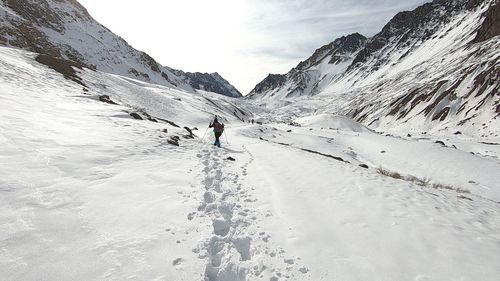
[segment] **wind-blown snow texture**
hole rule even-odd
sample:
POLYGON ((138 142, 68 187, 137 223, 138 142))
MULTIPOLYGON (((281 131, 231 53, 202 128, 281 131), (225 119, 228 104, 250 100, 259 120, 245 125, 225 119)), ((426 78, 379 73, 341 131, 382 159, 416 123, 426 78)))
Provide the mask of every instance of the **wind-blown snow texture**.
MULTIPOLYGON (((272 76, 259 88, 274 91, 259 101, 257 93, 251 100, 232 98, 213 93, 211 88, 194 92, 185 83, 155 76, 130 75, 125 64, 145 73, 149 68, 137 59, 135 51, 112 54, 92 71, 92 55, 76 61, 46 36, 44 31, 56 32, 59 14, 51 14, 49 7, 75 7, 83 18, 86 12, 74 1, 39 1, 39 6, 24 5, 15 12, 4 3, 18 3, 22 1, 2 0, 0 15, 2 26, 17 25, 0 34, 0 40, 9 44, 55 51, 44 55, 8 47, 0 48, 0 280, 203 280, 207 281, 300 280, 471 280, 497 281, 500 271, 500 147, 498 119, 489 107, 498 105, 498 84, 492 75, 497 75, 498 38, 495 34, 496 10, 489 1, 438 1, 418 9, 416 22, 404 23, 409 14, 398 15, 382 33, 369 40, 355 33, 326 46, 286 76, 272 76), (207 126, 215 114, 227 125, 220 150, 212 146, 214 139, 207 126), (299 89, 290 95, 282 88, 274 88, 274 84, 304 86, 315 95, 303 97, 299 89), (422 31, 421 24, 429 28, 429 38, 409 40, 422 31), (402 23, 407 33, 398 34, 402 23)), ((65 14, 64 19, 74 18, 77 30, 80 16, 65 14)), ((216 73, 210 77, 225 83, 216 73)))
POLYGON ((419 132, 426 131, 453 133, 457 131, 485 138, 498 138, 500 109, 500 42, 499 38, 500 24, 500 12, 498 0, 454 0, 450 1, 434 1, 409 12, 398 13, 375 37, 367 39, 357 34, 341 38, 317 50, 313 56, 300 64, 285 76, 270 75, 252 91, 249 97, 258 104, 274 109, 275 120, 283 120, 315 113, 330 113, 348 116, 374 129, 387 130, 395 129, 419 132), (356 39, 346 47, 342 44, 356 39), (343 59, 337 59, 340 49, 343 59))
POLYGON ((439 138, 445 145, 435 143, 436 138, 428 135, 401 137, 378 134, 345 117, 324 115, 298 119, 292 124, 250 125, 249 119, 259 120, 247 110, 263 116, 269 113, 244 101, 210 93, 193 94, 120 76, 86 70, 78 72, 87 89, 35 61, 36 54, 0 46, 0 244, 0 270, 3 280, 274 280, 497 280, 500 273, 500 145, 482 143, 461 135, 452 139, 439 138), (213 134, 204 130, 214 112, 227 124, 222 149, 213 148, 213 134), (401 173, 400 179, 379 174, 378 167, 401 173), (146 120, 134 120, 129 112, 135 112, 146 120), (423 181, 404 179, 411 175, 423 181), (110 99, 98 100, 107 94, 110 99))
POLYGON ((146 53, 136 50, 125 41, 97 22, 89 15, 86 9, 74 0, 1 0, 0 5, 0 45, 16 47, 35 52, 49 55, 53 57, 60 57, 77 62, 87 67, 144 81, 176 88, 182 90, 193 92, 197 89, 212 91, 217 93, 234 97, 242 96, 232 85, 217 74, 197 73, 188 73, 162 66, 146 53))

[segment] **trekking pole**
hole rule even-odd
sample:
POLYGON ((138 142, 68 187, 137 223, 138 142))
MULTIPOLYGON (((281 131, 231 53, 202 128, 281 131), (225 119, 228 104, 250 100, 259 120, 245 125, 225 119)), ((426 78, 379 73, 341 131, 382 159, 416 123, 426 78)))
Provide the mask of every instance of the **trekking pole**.
POLYGON ((200 142, 204 142, 203 141, 209 128, 207 126, 207 128, 204 133, 202 139, 201 138, 200 142))
POLYGON ((227 135, 224 129, 224 133, 227 144, 229 144, 227 137, 227 135))

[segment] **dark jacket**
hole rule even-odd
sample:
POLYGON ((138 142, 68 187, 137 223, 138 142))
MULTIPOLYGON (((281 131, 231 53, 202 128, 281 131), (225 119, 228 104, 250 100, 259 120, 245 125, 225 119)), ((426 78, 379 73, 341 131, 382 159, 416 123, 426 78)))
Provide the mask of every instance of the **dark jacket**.
POLYGON ((217 133, 222 133, 224 130, 224 124, 219 123, 217 119, 215 119, 211 124, 210 122, 209 128, 214 128, 214 132, 217 133))

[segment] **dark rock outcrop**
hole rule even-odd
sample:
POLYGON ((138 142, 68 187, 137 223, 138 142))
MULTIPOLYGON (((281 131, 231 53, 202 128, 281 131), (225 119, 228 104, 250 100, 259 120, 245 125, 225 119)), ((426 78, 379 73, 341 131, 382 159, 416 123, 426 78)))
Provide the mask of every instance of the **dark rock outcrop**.
POLYGON ((37 62, 45 65, 54 70, 62 74, 65 78, 73 81, 85 87, 85 85, 82 80, 77 74, 75 68, 80 69, 84 67, 77 62, 72 61, 44 54, 40 54, 35 58, 37 62))
POLYGON ((170 139, 167 140, 167 144, 168 143, 175 146, 179 146, 179 144, 180 138, 177 136, 171 136, 170 139))
POLYGON ((491 6, 487 11, 483 14, 484 20, 477 33, 476 37, 474 38, 473 43, 477 43, 485 41, 492 38, 492 37, 500 35, 500 2, 497 1, 496 5, 491 6))
POLYGON ((135 119, 140 120, 144 120, 142 117, 142 116, 135 112, 131 112, 133 113, 128 114, 135 119))
POLYGON ((206 91, 218 93, 226 96, 233 97, 242 97, 242 94, 233 86, 226 80, 216 72, 211 74, 198 72, 192 73, 188 72, 185 74, 188 82, 193 88, 206 91))
POLYGON ((117 103, 111 100, 112 99, 108 96, 110 95, 100 95, 99 98, 100 101, 103 102, 110 104, 117 105, 117 103))
POLYGON ((249 97, 256 96, 260 93, 261 93, 278 88, 284 85, 286 81, 286 75, 278 74, 269 74, 263 81, 256 85, 254 89, 250 92, 249 97))

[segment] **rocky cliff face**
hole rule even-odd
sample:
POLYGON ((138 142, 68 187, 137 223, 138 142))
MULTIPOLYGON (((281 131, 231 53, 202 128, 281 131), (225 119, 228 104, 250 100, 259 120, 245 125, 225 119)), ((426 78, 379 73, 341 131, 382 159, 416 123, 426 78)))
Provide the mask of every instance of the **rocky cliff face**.
POLYGON ((197 89, 218 93, 231 97, 237 98, 242 97, 242 94, 233 86, 226 80, 216 72, 208 74, 209 73, 198 73, 200 72, 192 73, 187 73, 183 74, 188 77, 188 81, 191 86, 197 89))
POLYGON ((195 93, 195 89, 210 89, 220 94, 235 96, 234 87, 227 82, 220 81, 216 79, 207 79, 195 81, 187 74, 181 71, 162 66, 146 53, 137 50, 132 47, 124 40, 94 20, 83 6, 75 0, 0 0, 0 45, 16 47, 61 60, 66 60, 79 66, 133 78, 148 82, 155 83, 195 93))
MULTIPOLYGON (((292 94, 287 82, 279 86, 256 87, 251 96, 255 102, 272 107, 278 104, 282 106, 285 99, 287 106, 279 109, 284 117, 286 111, 297 112, 297 108, 301 109, 301 115, 322 112, 346 115, 374 128, 388 129, 402 127, 418 130, 447 130, 469 128, 471 132, 484 131, 483 136, 495 135, 493 123, 498 124, 500 115, 500 64, 498 60, 500 55, 499 18, 500 5, 498 0, 436 0, 412 11, 399 13, 377 34, 371 38, 363 41, 358 50, 351 52, 357 48, 351 48, 350 52, 354 57, 340 71, 328 69, 320 72, 317 77, 330 77, 325 84, 313 88, 305 93, 313 95, 317 103, 292 94), (286 93, 276 99, 274 93, 286 93)), ((311 66, 328 49, 326 46, 321 48, 308 60, 299 65, 311 66)))

